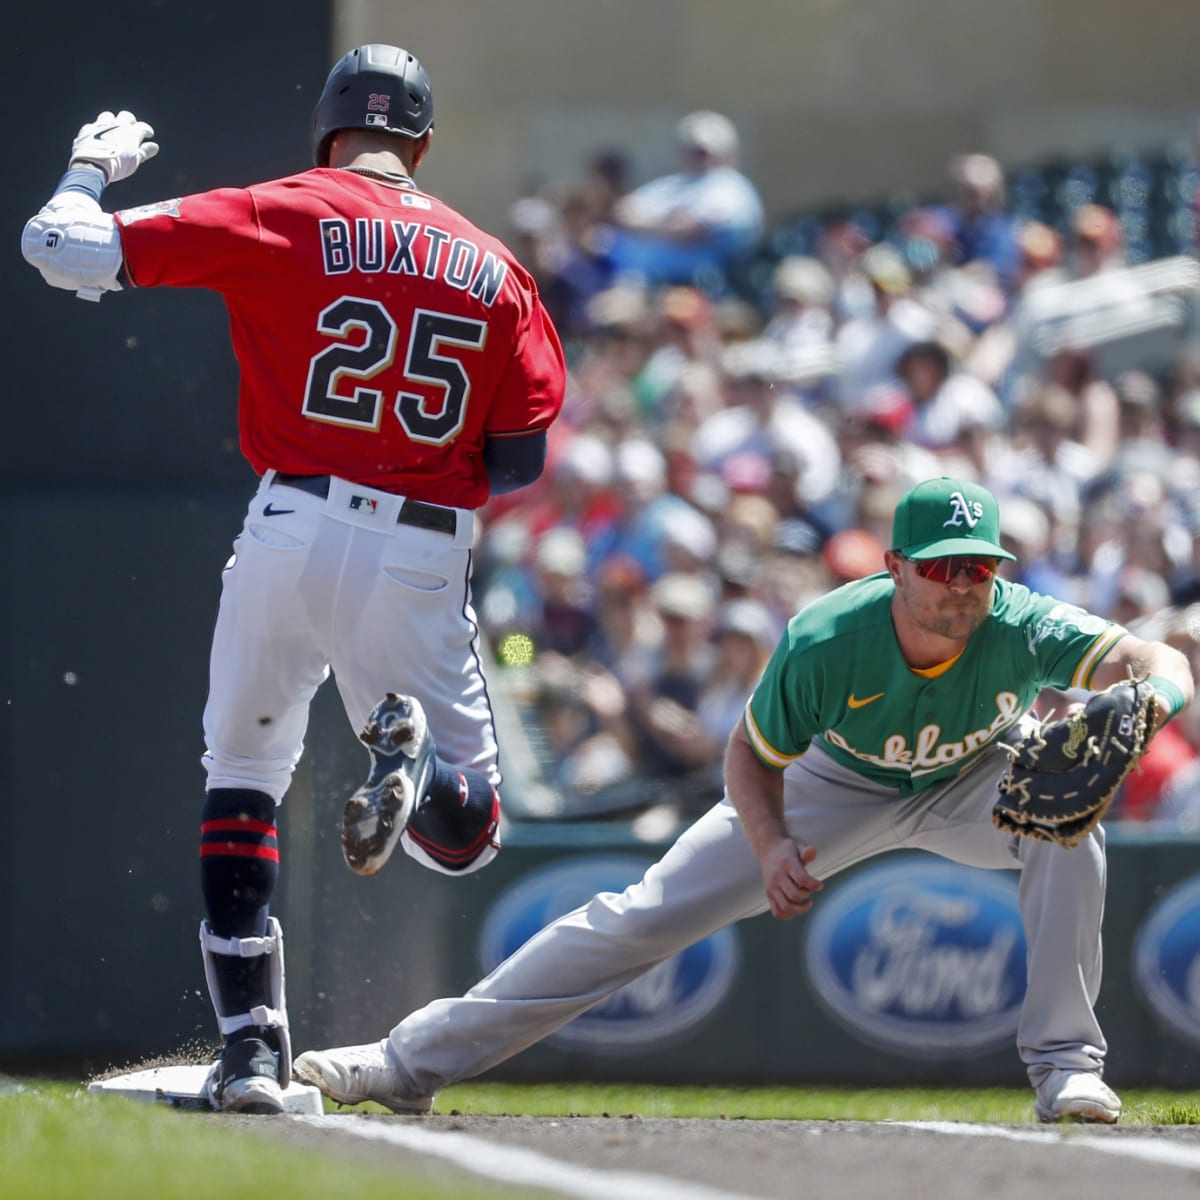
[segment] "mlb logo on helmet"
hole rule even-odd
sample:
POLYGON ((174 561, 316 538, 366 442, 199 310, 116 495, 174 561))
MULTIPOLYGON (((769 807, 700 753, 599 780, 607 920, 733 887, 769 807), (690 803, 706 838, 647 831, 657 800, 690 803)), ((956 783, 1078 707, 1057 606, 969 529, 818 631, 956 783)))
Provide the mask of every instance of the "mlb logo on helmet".
POLYGON ((386 93, 371 93, 368 98, 367 111, 364 117, 364 124, 369 127, 377 127, 386 128, 388 124, 387 114, 390 108, 390 95, 386 93))
POLYGON ((357 495, 353 495, 350 500, 349 505, 351 510, 358 511, 368 515, 373 515, 376 511, 378 503, 375 499, 357 495))

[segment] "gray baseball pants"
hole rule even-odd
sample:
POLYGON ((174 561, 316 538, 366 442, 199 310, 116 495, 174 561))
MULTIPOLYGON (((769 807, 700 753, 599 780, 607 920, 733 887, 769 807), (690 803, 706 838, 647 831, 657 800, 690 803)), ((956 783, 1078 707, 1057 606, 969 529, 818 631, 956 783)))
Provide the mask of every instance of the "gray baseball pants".
MULTIPOLYGON (((1004 757, 996 747, 956 779, 909 798, 851 772, 815 746, 785 771, 785 820, 791 835, 819 851, 809 870, 821 880, 887 850, 922 849, 962 864, 989 869, 1020 869, 1018 901, 1027 944, 1027 988, 1018 1029, 1018 1048, 1035 1088, 1051 1069, 1099 1070, 1107 1047, 1093 1010, 1101 982, 1101 926, 1106 878, 1103 831, 1099 828, 1072 850, 1000 833, 990 818, 1004 757)), ((542 1039, 663 960, 731 923, 767 910, 761 870, 727 798, 696 821, 643 877, 620 894, 603 893, 544 928, 462 997, 436 1000, 406 1017, 389 1033, 390 1048, 410 1080, 412 1097, 433 1095, 445 1085, 479 1074, 542 1039)))

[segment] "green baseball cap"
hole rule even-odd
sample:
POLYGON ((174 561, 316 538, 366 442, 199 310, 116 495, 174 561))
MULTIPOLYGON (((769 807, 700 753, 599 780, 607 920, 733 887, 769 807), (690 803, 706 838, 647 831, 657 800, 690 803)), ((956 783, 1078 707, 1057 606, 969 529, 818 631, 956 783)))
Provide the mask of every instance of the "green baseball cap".
POLYGON ((894 515, 892 541, 892 549, 909 559, 924 560, 946 556, 975 555, 1015 560, 1016 556, 1000 545, 999 510, 996 498, 982 486, 971 482, 943 477, 921 483, 908 492, 899 502, 894 515))

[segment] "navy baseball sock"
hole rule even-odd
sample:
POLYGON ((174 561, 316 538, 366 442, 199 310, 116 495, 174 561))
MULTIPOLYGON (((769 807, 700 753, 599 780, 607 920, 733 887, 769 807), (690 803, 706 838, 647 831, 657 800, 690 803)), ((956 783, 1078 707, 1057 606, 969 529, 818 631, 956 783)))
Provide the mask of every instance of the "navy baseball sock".
MULTIPOLYGON (((279 860, 274 800, 265 794, 251 789, 215 789, 209 792, 203 809, 200 840, 201 886, 209 931, 220 938, 262 937, 266 932, 269 903, 278 875, 279 860)), ((218 977, 222 1002, 231 1016, 266 1001, 268 957, 239 958, 217 954, 212 959, 218 977)))
POLYGON ((500 814, 500 796, 481 772, 472 768, 455 768, 447 765, 439 757, 424 801, 410 819, 406 832, 420 848, 448 870, 455 871, 467 868, 495 838, 500 814))

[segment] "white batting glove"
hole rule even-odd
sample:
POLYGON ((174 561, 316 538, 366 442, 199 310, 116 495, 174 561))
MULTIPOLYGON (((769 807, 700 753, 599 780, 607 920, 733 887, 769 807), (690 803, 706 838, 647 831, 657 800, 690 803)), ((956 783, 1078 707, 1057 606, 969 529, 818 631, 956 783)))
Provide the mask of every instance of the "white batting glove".
POLYGON ((147 123, 139 120, 129 111, 123 110, 115 115, 109 111, 101 112, 95 121, 81 127, 73 142, 70 164, 89 163, 104 171, 108 184, 130 177, 141 164, 159 152, 159 145, 151 140, 155 130, 147 123))

